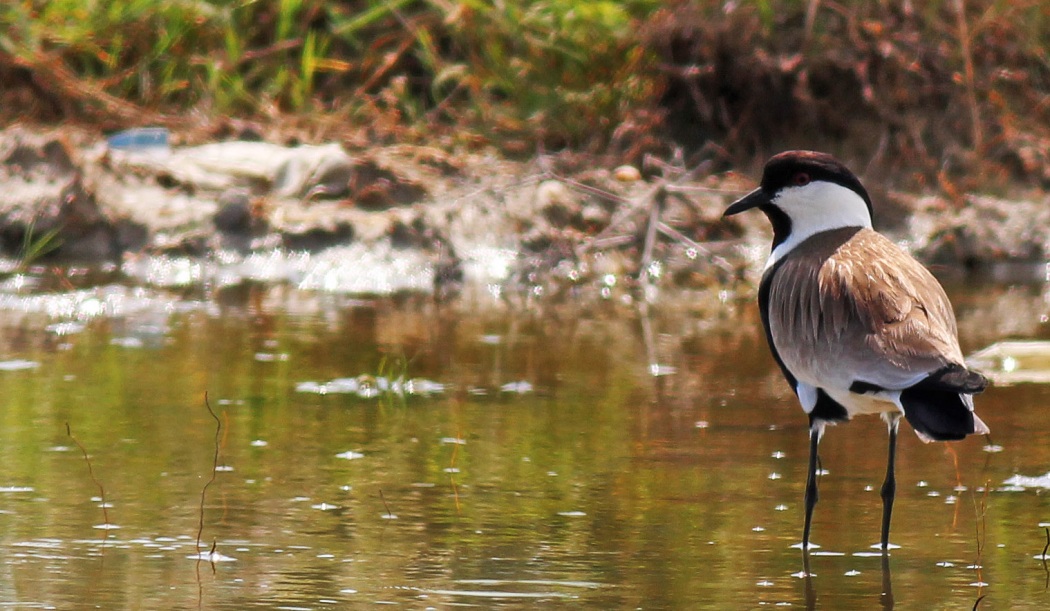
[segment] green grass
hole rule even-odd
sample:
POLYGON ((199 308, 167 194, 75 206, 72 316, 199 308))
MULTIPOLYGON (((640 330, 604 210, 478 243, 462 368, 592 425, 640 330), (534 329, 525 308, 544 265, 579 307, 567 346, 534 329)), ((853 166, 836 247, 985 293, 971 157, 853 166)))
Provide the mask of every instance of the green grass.
POLYGON ((387 114, 394 123, 468 124, 493 135, 539 132, 554 143, 575 143, 599 126, 602 130, 653 95, 654 87, 638 68, 644 55, 632 37, 640 19, 660 5, 654 0, 573 2, 565 0, 538 2, 399 0, 329 3, 312 0, 184 0, 173 2, 98 0, 11 1, 0 8, 0 48, 12 62, 41 74, 57 76, 56 91, 84 107, 107 110, 97 91, 140 107, 172 114, 194 109, 212 113, 257 116, 342 110, 387 114))
POLYGON ((62 227, 53 228, 37 236, 35 229, 35 223, 31 222, 26 228, 19 254, 16 271, 22 272, 44 257, 61 247, 63 241, 59 236, 62 227))
POLYGON ((815 130, 832 139, 859 138, 842 125, 851 116, 880 124, 862 142, 889 138, 889 154, 925 153, 942 163, 942 152, 971 146, 991 155, 1050 123, 1045 97, 1050 82, 1050 10, 1043 1, 876 3, 859 0, 828 3, 811 0, 762 0, 751 4, 704 1, 612 0, 185 0, 13 0, 0 5, 0 76, 19 116, 48 120, 83 119, 114 128, 145 122, 180 125, 199 117, 236 117, 272 123, 318 120, 310 138, 333 138, 357 130, 367 142, 423 140, 457 143, 488 143, 529 154, 545 148, 614 149, 629 156, 677 142, 689 145, 713 142, 735 157, 794 142, 815 130), (780 134, 761 122, 756 113, 810 104, 812 117, 792 117, 780 134))

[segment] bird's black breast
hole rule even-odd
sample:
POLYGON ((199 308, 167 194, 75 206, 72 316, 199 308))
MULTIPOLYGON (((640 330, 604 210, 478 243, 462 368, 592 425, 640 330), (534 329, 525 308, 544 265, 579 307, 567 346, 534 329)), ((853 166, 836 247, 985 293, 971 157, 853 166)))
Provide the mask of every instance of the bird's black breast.
POLYGON ((776 362, 793 390, 797 392, 797 379, 786 366, 775 345, 771 331, 769 310, 771 289, 774 276, 783 267, 784 259, 779 260, 772 267, 765 271, 760 282, 758 294, 758 301, 761 319, 769 349, 776 362))
POLYGON ((847 409, 825 393, 824 389, 818 389, 816 406, 809 414, 811 426, 815 420, 833 422, 848 421, 850 417, 847 409))

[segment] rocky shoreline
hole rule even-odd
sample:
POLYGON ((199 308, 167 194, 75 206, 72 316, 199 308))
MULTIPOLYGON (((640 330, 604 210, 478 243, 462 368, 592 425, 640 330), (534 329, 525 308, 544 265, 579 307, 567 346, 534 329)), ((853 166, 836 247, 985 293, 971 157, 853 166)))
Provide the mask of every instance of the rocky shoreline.
MULTIPOLYGON (((748 277, 754 260, 762 257, 769 231, 758 218, 722 220, 721 211, 735 195, 751 187, 752 181, 735 174, 714 175, 657 162, 646 168, 564 168, 555 157, 526 163, 485 156, 456 157, 428 147, 387 147, 351 154, 338 145, 285 147, 261 142, 220 142, 197 147, 127 146, 76 132, 41 133, 13 127, 0 133, 0 248, 8 258, 38 257, 82 264, 114 263, 133 267, 148 257, 237 258, 243 268, 248 258, 276 251, 330 257, 325 269, 383 264, 380 260, 360 259, 363 253, 399 261, 404 275, 407 266, 423 267, 426 275, 407 286, 387 283, 394 291, 432 288, 443 292, 466 278, 559 289, 590 281, 598 287, 626 278, 699 288, 748 277), (47 235, 49 244, 33 244, 47 235)), ((884 194, 893 222, 884 228, 928 262, 969 266, 1006 261, 1045 262, 1050 255, 1050 196, 1019 202, 970 193, 953 202, 941 196, 892 193, 884 194)))

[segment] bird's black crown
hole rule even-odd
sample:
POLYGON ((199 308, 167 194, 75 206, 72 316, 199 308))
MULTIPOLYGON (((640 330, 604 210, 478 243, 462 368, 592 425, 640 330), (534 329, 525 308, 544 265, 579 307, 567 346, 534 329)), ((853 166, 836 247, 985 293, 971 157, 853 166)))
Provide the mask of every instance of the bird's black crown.
POLYGON ((865 188, 857 177, 843 164, 829 154, 812 151, 791 150, 778 154, 769 159, 765 166, 761 183, 762 190, 771 197, 783 188, 796 185, 802 175, 808 181, 824 181, 838 184, 855 192, 862 197, 868 208, 869 214, 873 213, 871 200, 865 188))

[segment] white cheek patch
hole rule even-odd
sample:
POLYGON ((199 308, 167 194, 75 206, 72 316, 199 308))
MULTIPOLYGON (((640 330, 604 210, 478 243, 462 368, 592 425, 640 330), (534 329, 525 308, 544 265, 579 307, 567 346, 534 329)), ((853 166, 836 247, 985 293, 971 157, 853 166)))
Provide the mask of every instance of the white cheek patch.
POLYGON ((858 194, 852 190, 837 184, 824 181, 816 181, 803 186, 785 188, 778 192, 772 204, 783 211, 791 220, 791 231, 787 238, 772 251, 765 267, 767 270, 807 238, 821 232, 846 227, 862 227, 871 228, 871 217, 865 200, 858 194))

